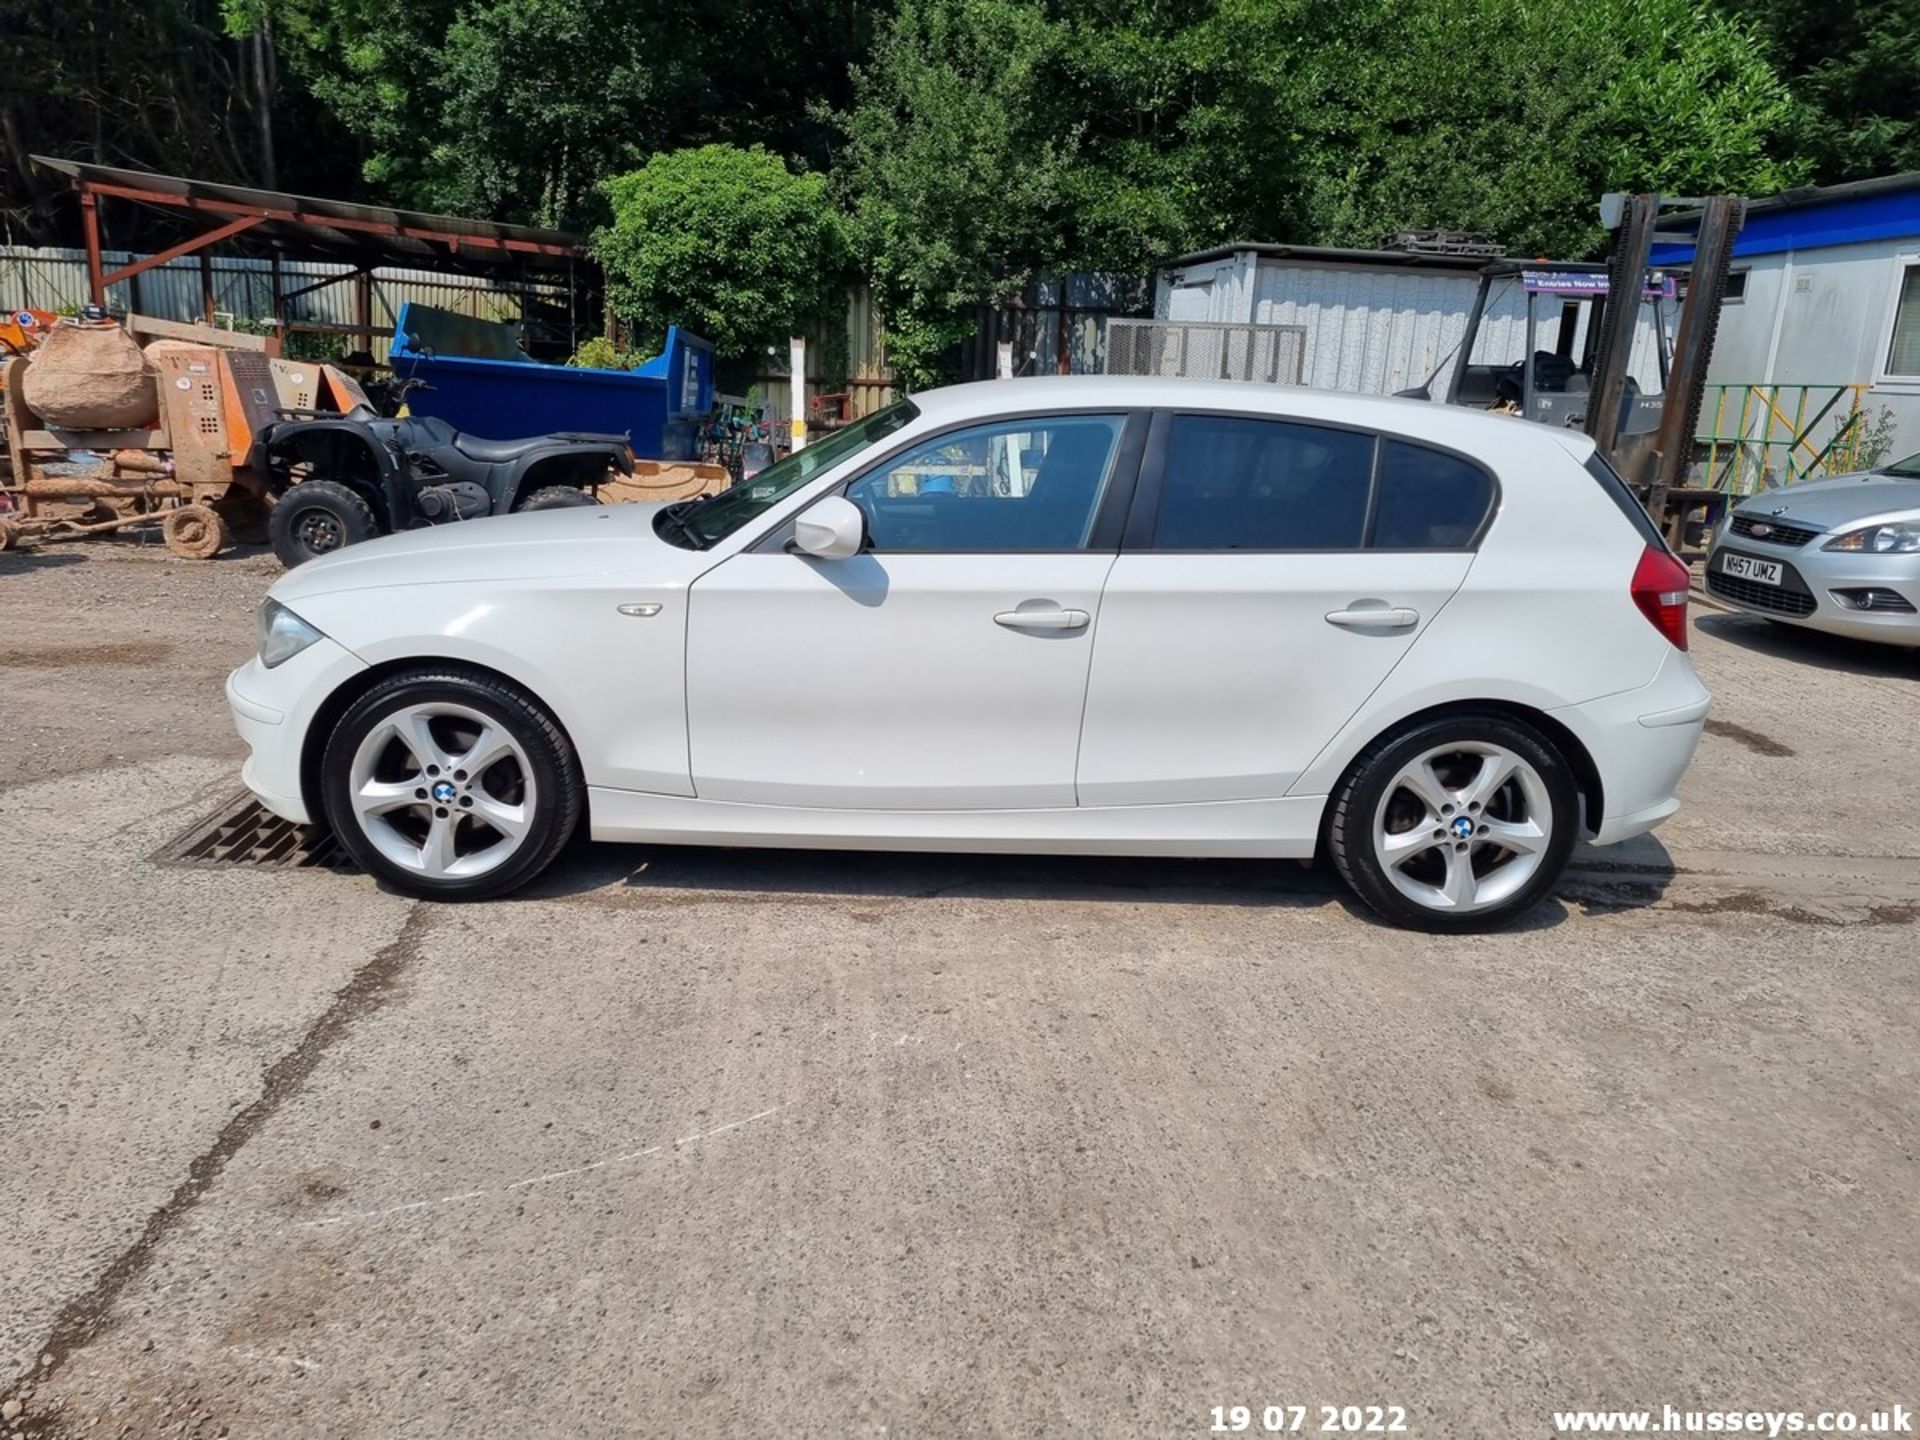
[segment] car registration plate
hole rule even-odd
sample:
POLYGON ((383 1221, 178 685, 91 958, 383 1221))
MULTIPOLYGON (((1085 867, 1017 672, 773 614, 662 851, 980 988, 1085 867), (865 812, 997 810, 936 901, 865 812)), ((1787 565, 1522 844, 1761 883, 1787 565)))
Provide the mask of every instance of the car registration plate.
POLYGON ((1721 569, 1723 574, 1772 586, 1779 586, 1782 582, 1782 562, 1762 560, 1734 553, 1725 553, 1721 559, 1721 569))

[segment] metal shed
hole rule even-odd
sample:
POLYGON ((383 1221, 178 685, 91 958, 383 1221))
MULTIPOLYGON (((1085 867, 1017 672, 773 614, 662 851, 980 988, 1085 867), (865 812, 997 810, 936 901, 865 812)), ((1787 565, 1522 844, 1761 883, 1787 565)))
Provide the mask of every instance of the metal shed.
MULTIPOLYGON (((1485 256, 1237 242, 1177 257, 1161 266, 1155 281, 1155 317, 1161 320, 1298 328, 1303 334, 1299 384, 1358 393, 1387 394, 1421 385, 1449 359, 1464 333, 1480 274, 1488 262, 1485 256)), ((1475 359, 1498 363, 1521 359, 1525 332, 1525 293, 1518 280, 1493 294, 1475 359)), ((1656 336, 1652 317, 1643 315, 1629 365, 1635 380, 1648 392, 1661 390, 1656 336)), ((1553 349, 1561 320, 1544 316, 1535 343, 1553 349)), ((1584 333, 1575 333, 1575 350, 1584 345, 1584 333)))

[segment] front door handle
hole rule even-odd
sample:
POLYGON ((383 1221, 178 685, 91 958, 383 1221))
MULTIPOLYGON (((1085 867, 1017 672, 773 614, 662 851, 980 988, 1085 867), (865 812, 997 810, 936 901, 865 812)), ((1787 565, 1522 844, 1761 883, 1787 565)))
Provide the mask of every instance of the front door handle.
POLYGON ((1019 609, 996 613, 993 618, 995 623, 1004 627, 1016 629, 1066 631, 1082 629, 1090 623, 1090 614, 1084 610, 1050 608, 1046 609, 1019 609))
POLYGON ((1416 625, 1420 617, 1416 610, 1405 607, 1363 607, 1338 610, 1325 614, 1327 623, 1346 628, 1383 629, 1404 629, 1416 625))

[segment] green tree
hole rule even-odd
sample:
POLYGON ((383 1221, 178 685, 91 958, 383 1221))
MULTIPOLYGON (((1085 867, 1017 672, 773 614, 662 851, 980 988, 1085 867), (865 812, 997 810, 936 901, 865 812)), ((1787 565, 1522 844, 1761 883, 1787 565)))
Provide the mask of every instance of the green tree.
POLYGON ((786 340, 844 304, 846 273, 843 225, 829 198, 824 176, 791 171, 781 158, 762 149, 715 144, 656 155, 643 167, 605 182, 612 220, 594 235, 594 249, 607 274, 609 300, 618 314, 642 332, 656 334, 677 323, 710 340, 721 358, 744 360, 786 340))
POLYGON ((1067 36, 1038 6, 1016 0, 906 0, 855 79, 857 105, 843 120, 846 137, 840 165, 858 242, 886 323, 888 358, 896 374, 911 386, 937 380, 942 354, 972 331, 971 308, 985 300, 1004 300, 1020 289, 1033 269, 1062 253, 1065 175, 1078 135, 1063 129, 1048 89, 1067 36))
POLYGON ((1527 0, 1434 0, 1413 8, 1382 0, 1359 0, 1336 13, 1303 4, 1243 52, 1273 110, 1261 127, 1293 138, 1298 185, 1288 209, 1296 237, 1342 244, 1375 244, 1391 229, 1441 227, 1481 230, 1523 252, 1581 256, 1603 242, 1594 204, 1605 190, 1657 189, 1669 194, 1764 193, 1799 179, 1801 167, 1777 159, 1795 104, 1756 40, 1742 26, 1683 0, 1574 0, 1544 7, 1527 0))
POLYGON ((1177 249, 1241 238, 1373 246, 1397 227, 1481 229, 1521 250, 1586 255, 1602 241, 1595 202, 1606 189, 1760 193, 1797 181, 1805 167, 1779 159, 1796 108, 1746 26, 1684 0, 1422 0, 1344 0, 1338 7, 1310 0, 905 0, 857 75, 839 175, 887 322, 890 359, 915 384, 935 377, 942 352, 970 331, 973 305, 1006 298, 1040 268, 1142 269, 1177 249))
POLYGON ((361 175, 375 196, 397 204, 582 230, 605 218, 599 182, 658 151, 711 141, 763 143, 824 168, 830 159, 825 108, 846 103, 849 64, 866 44, 871 29, 861 0, 679 0, 645 5, 623 0, 223 0, 231 33, 251 36, 269 21, 284 73, 350 127, 361 148, 361 175), (772 36, 805 36, 776 64, 759 62, 772 36))
POLYGON ((678 118, 700 109, 705 93, 702 31, 674 8, 630 4, 627 0, 272 0, 228 0, 230 26, 251 25, 251 11, 269 2, 289 68, 355 130, 365 147, 364 177, 382 197, 417 207, 566 228, 584 227, 597 216, 596 188, 604 176, 639 160, 670 137, 678 118))
POLYGON ((1831 183, 1920 169, 1920 5, 1879 0, 1721 0, 1724 9, 1754 25, 1803 102, 1795 118, 1791 135, 1794 151, 1811 163, 1816 181, 1831 183))
MULTIPOLYGON (((75 4, 68 0, 0 0, 0 239, 77 245, 79 226, 66 179, 31 164, 34 153, 254 185, 266 182, 260 121, 247 47, 227 34, 220 0, 159 0, 124 6, 75 4)), ((316 143, 282 155, 276 179, 289 188, 337 187, 353 167, 336 165, 335 130, 304 93, 292 93, 280 101, 280 128, 312 137, 316 143)), ((110 205, 102 212, 108 246, 138 248, 179 238, 166 220, 130 205, 110 205)))

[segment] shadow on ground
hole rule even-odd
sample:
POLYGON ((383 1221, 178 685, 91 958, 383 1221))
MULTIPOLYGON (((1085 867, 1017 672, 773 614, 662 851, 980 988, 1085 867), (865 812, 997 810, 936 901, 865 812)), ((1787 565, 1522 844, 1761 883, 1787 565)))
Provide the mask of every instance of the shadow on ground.
POLYGON ((1771 622, 1745 614, 1703 613, 1694 622, 1703 633, 1760 654, 1823 669, 1857 675, 1920 681, 1920 649, 1872 643, 1771 622))
MULTIPOLYGON (((759 850, 643 845, 579 844, 521 895, 533 900, 612 891, 626 898, 713 896, 764 898, 963 899, 1007 901, 1157 903, 1298 909, 1338 906, 1368 924, 1383 923, 1354 899, 1330 867, 1292 861, 1113 857, 941 854, 827 850, 759 850)), ((1652 906, 1663 896, 1676 868, 1664 847, 1651 837, 1604 850, 1580 846, 1556 898, 1541 904, 1511 929, 1541 930, 1564 922, 1571 904, 1591 915, 1652 906)))

